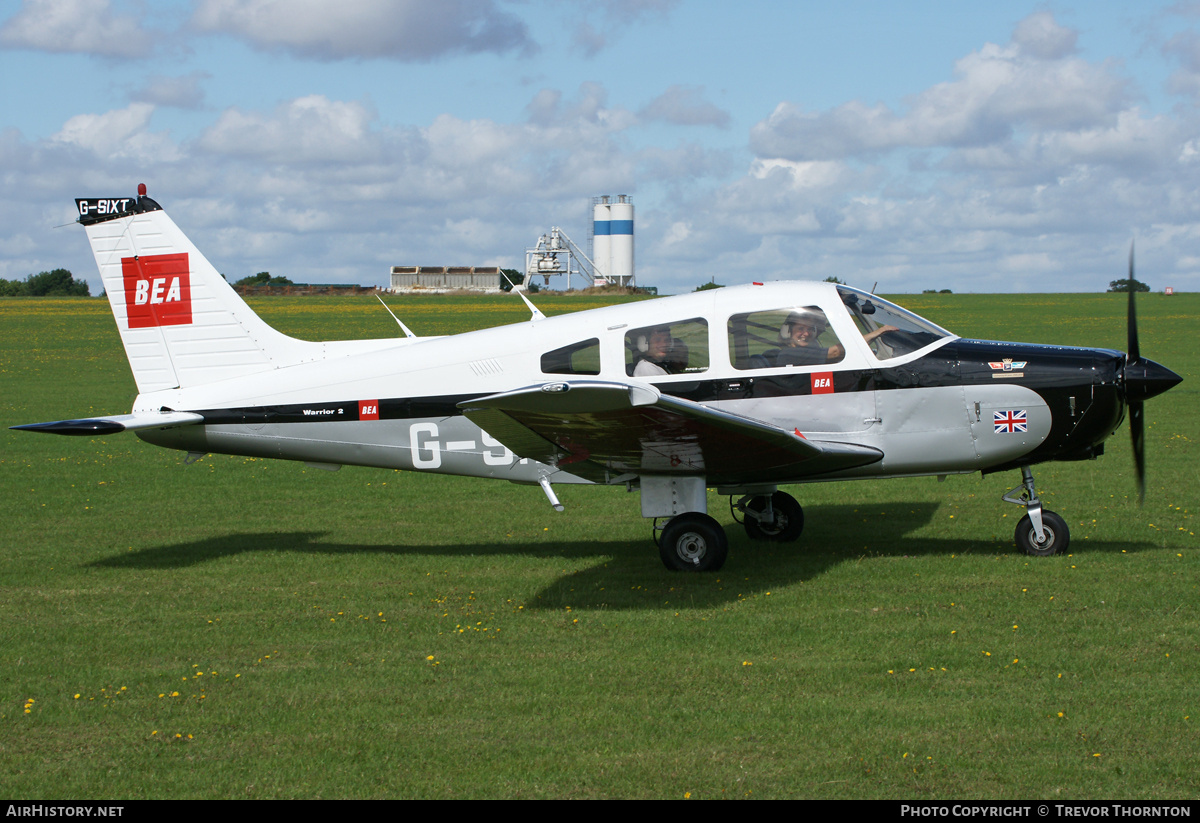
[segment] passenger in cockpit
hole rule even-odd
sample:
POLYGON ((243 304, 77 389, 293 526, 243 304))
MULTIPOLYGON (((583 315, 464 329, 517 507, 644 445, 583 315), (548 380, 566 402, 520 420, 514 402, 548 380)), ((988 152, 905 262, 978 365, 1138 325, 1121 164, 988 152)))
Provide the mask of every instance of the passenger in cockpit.
POLYGON ((633 372, 634 377, 650 377, 672 373, 668 369, 672 340, 670 328, 665 326, 652 329, 644 337, 638 336, 637 347, 640 355, 633 372))
POLYGON ((790 313, 781 327, 780 334, 784 344, 776 358, 776 366, 796 366, 819 365, 841 360, 845 354, 844 348, 838 342, 830 346, 821 345, 818 339, 828 326, 825 314, 814 305, 790 313))

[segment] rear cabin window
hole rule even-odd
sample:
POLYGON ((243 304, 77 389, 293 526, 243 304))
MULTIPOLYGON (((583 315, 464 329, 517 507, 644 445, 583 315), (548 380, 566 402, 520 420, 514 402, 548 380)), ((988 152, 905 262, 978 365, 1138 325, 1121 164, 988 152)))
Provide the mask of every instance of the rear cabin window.
POLYGON ((660 376, 703 372, 709 368, 708 324, 704 318, 695 318, 686 320, 631 330, 625 335, 626 373, 630 376, 652 378, 660 376))
POLYGON ((731 362, 735 369, 746 370, 787 367, 818 366, 840 362, 845 356, 845 350, 835 332, 829 327, 828 318, 822 310, 815 306, 803 306, 740 314, 731 316, 728 323, 729 343, 731 362))
POLYGON ((592 338, 587 340, 572 344, 543 354, 541 358, 541 369, 543 373, 552 374, 581 375, 599 375, 600 371, 599 338, 592 338))

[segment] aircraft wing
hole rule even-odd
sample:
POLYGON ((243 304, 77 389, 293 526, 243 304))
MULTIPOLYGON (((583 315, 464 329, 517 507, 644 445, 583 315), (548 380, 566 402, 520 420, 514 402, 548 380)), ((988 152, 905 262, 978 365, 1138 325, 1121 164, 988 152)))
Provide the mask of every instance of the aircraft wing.
POLYGON ((465 415, 517 455, 551 465, 598 483, 619 482, 640 474, 704 475, 711 486, 796 481, 878 461, 884 456, 878 449, 856 444, 809 440, 773 425, 664 394, 648 385, 595 381, 552 382, 459 403, 465 415))
POLYGON ((154 428, 168 428, 202 423, 204 419, 201 414, 163 410, 159 412, 143 412, 94 418, 66 420, 22 425, 9 427, 13 429, 77 436, 89 436, 113 434, 125 431, 154 428))

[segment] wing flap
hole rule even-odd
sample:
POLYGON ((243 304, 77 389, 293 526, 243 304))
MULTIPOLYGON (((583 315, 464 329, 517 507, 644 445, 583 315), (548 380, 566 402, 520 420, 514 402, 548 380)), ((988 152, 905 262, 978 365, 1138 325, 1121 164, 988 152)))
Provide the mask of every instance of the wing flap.
POLYGON ((459 403, 466 416, 518 455, 561 468, 596 482, 611 482, 640 474, 704 475, 712 485, 775 482, 804 479, 878 461, 883 455, 880 450, 856 444, 807 440, 780 427, 678 398, 663 395, 650 386, 596 381, 548 383, 459 403))
POLYGON ((55 421, 9 427, 12 429, 73 436, 88 436, 105 435, 150 428, 170 428, 202 423, 204 419, 202 415, 188 412, 163 411, 161 412, 143 412, 123 415, 55 421))

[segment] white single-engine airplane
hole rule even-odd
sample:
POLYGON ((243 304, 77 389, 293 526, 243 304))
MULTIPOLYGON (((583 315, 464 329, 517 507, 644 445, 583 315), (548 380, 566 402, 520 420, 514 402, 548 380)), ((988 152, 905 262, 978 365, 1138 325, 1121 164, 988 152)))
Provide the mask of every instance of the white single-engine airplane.
POLYGON ((1065 550, 1070 536, 1062 517, 1042 509, 1029 466, 1044 461, 1096 458, 1129 407, 1139 490, 1144 490, 1143 401, 1176 385, 1182 378, 1139 354, 1132 292, 1129 299, 1129 351, 966 340, 874 295, 833 283, 782 282, 731 287, 547 318, 533 309, 533 321, 444 337, 405 338, 309 343, 277 333, 254 313, 142 187, 137 198, 78 199, 78 205, 139 391, 131 414, 14 427, 68 435, 96 435, 131 430, 146 442, 199 455, 218 453, 297 460, 333 469, 345 464, 494 478, 540 486, 555 509, 562 510, 551 484, 622 484, 640 490, 642 515, 651 519, 664 565, 673 570, 717 570, 729 547, 723 527, 707 514, 706 488, 731 496, 731 508, 751 538, 791 542, 804 526, 801 506, 778 486, 820 481, 1021 470, 1023 481, 1003 498, 1026 508, 1015 538, 1025 552, 1046 556, 1065 550))

